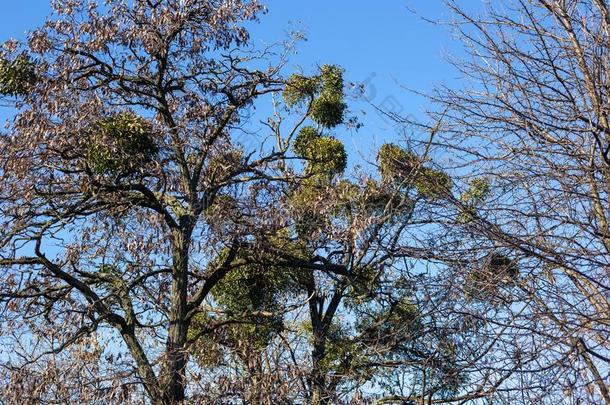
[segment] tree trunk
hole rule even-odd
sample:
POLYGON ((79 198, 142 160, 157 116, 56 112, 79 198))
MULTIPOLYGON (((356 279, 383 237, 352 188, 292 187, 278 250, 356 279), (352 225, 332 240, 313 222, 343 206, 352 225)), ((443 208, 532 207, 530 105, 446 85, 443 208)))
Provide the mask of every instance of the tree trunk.
POLYGON ((314 405, 320 405, 327 404, 329 399, 327 398, 326 391, 326 377, 322 363, 325 357, 325 334, 323 330, 321 330, 320 325, 314 325, 313 338, 312 364, 311 387, 311 403, 314 405))
POLYGON ((165 372, 163 376, 165 380, 163 385, 165 401, 169 404, 177 404, 185 399, 185 370, 188 357, 185 348, 187 339, 188 325, 186 319, 187 307, 188 270, 190 239, 190 231, 181 230, 173 231, 173 275, 169 316, 170 321, 166 346, 166 357, 165 372))
POLYGON ((326 341, 326 329, 324 326, 322 316, 324 299, 317 294, 315 282, 313 277, 310 273, 306 283, 307 287, 307 294, 311 297, 308 302, 313 341, 312 358, 312 370, 308 377, 310 401, 311 405, 320 405, 328 403, 328 399, 326 399, 326 374, 324 370, 323 361, 325 357, 326 341))

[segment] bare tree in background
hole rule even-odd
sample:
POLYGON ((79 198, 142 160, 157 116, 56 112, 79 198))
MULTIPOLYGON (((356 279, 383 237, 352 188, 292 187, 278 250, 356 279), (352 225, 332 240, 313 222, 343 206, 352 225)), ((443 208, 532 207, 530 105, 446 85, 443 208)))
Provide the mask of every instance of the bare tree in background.
POLYGON ((464 173, 464 192, 454 200, 460 211, 455 218, 462 226, 466 262, 454 268, 452 288, 463 287, 467 311, 483 321, 482 330, 499 333, 487 362, 483 358, 479 365, 497 377, 489 396, 494 403, 610 403, 610 122, 610 6, 604 0, 523 0, 490 2, 480 16, 467 11, 457 0, 446 3, 455 15, 454 27, 466 43, 469 57, 458 60, 455 67, 463 73, 465 90, 440 89, 432 98, 443 112, 444 126, 436 141, 450 151, 457 173, 464 173), (494 271, 481 271, 480 267, 464 264, 495 263, 494 271))

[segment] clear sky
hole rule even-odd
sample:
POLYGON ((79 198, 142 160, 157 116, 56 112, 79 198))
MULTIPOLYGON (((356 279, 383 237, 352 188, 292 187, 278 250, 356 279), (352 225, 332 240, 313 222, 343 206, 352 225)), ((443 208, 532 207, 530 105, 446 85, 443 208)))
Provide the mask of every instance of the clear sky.
MULTIPOLYGON (((351 81, 368 83, 367 97, 375 104, 404 115, 419 116, 426 105, 425 100, 410 93, 400 86, 428 93, 434 86, 442 83, 458 85, 456 72, 446 60, 447 53, 457 53, 460 48, 447 28, 426 22, 422 17, 435 20, 449 18, 442 0, 317 0, 301 1, 267 0, 268 14, 261 19, 261 23, 253 33, 254 38, 276 39, 281 37, 291 24, 305 28, 307 40, 298 47, 299 53, 292 61, 295 65, 306 69, 316 65, 327 63, 342 65, 346 70, 346 78, 351 81)), ((365 126, 358 137, 364 136, 376 144, 396 136, 392 122, 380 116, 371 108, 363 119, 365 126)))
MULTIPOLYGON (((434 86, 442 83, 454 86, 459 86, 456 72, 446 60, 447 54, 458 54, 460 48, 447 28, 424 21, 421 16, 431 19, 446 19, 448 14, 441 0, 387 0, 374 2, 369 0, 316 0, 300 1, 278 0, 262 0, 269 12, 252 31, 253 41, 271 43, 286 37, 286 32, 296 27, 303 28, 306 33, 307 41, 300 44, 297 55, 290 60, 293 65, 308 70, 317 65, 327 63, 341 65, 346 69, 346 80, 369 83, 367 95, 373 103, 403 115, 421 116, 421 111, 427 107, 425 100, 405 90, 401 86, 428 93, 434 86)), ((40 24, 49 12, 49 0, 3 0, 0 12, 0 42, 12 37, 23 38, 26 31, 40 24)), ((396 136, 393 130, 393 124, 362 104, 358 104, 357 112, 369 111, 363 119, 365 126, 361 133, 367 133, 367 138, 375 144, 396 136)))

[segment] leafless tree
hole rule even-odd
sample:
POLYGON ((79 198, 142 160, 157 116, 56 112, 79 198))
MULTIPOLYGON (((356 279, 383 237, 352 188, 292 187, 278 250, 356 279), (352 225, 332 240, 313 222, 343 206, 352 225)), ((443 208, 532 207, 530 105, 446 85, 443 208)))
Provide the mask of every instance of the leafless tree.
POLYGON ((500 377, 506 370, 512 370, 490 393, 490 400, 507 403, 610 403, 610 277, 608 228, 610 179, 609 70, 610 6, 603 0, 518 0, 489 2, 478 15, 455 0, 446 3, 454 14, 453 27, 466 44, 467 56, 456 61, 455 66, 463 75, 464 90, 440 89, 431 96, 442 112, 444 124, 436 141, 447 149, 456 173, 462 176, 462 194, 452 198, 458 210, 454 221, 460 225, 465 260, 454 268, 452 286, 461 288, 471 305, 465 309, 499 333, 491 353, 493 362, 479 362, 500 377), (480 271, 484 263, 504 264, 493 271, 480 271))

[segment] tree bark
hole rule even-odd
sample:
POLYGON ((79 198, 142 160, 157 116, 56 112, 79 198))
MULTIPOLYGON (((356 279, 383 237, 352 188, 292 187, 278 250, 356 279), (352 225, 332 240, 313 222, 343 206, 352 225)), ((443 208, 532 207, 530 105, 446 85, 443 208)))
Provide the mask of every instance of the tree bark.
POLYGON ((328 399, 327 399, 325 394, 326 382, 325 374, 323 370, 323 365, 321 364, 325 357, 325 337, 323 331, 314 329, 313 336, 313 351, 312 353, 313 367, 311 379, 311 403, 314 405, 320 405, 327 404, 328 399))
POLYGON ((326 404, 325 395, 326 376, 322 362, 323 362, 326 352, 326 329, 324 326, 322 316, 323 298, 319 297, 315 291, 315 285, 312 278, 308 286, 308 294, 312 297, 309 301, 310 318, 311 322, 313 342, 312 355, 312 367, 311 374, 309 378, 310 390, 310 401, 312 405, 319 405, 326 404))
POLYGON ((191 229, 183 229, 173 231, 173 267, 170 309, 169 314, 169 326, 166 347, 166 359, 164 376, 164 399, 169 404, 177 404, 185 399, 185 389, 186 385, 185 372, 188 356, 185 350, 188 329, 187 314, 188 310, 187 299, 189 253, 191 234, 191 229))

